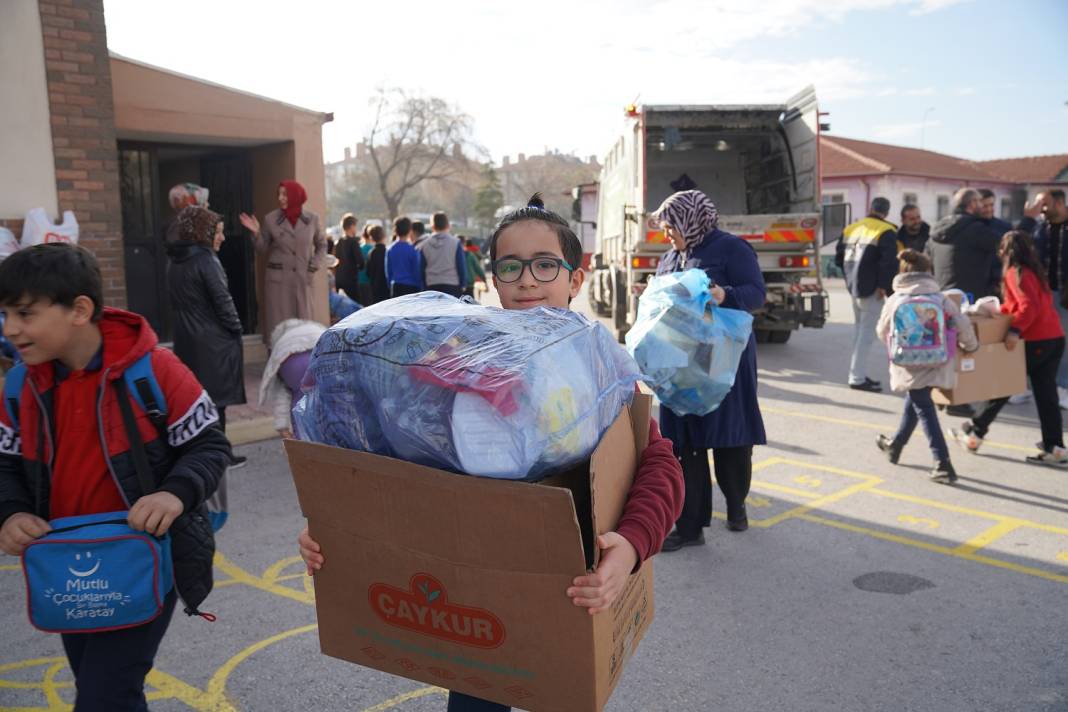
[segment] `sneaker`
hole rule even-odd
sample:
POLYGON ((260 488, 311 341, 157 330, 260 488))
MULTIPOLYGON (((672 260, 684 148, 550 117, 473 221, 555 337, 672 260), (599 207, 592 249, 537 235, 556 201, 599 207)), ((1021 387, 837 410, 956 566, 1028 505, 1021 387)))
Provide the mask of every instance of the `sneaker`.
POLYGON ((1068 449, 1056 446, 1050 451, 1041 450, 1038 454, 1026 458, 1027 462, 1035 464, 1040 464, 1053 465, 1061 467, 1068 466, 1068 449))
POLYGON ((673 531, 664 541, 660 551, 665 552, 672 552, 677 551, 684 547, 690 546, 705 545, 705 539, 702 531, 697 537, 684 539, 679 535, 677 531, 673 531))
POLYGON ((878 448, 887 454, 890 463, 894 465, 898 463, 902 448, 894 443, 893 439, 881 434, 877 436, 876 444, 878 448))
POLYGON ((230 466, 229 464, 229 469, 238 469, 245 466, 247 463, 247 457, 243 456, 232 456, 230 466))
POLYGON ((949 436, 968 452, 973 454, 977 454, 984 440, 963 427, 960 431, 951 428, 947 431, 949 436))
POLYGON ((855 384, 849 384, 850 389, 869 392, 878 393, 882 392, 881 384, 880 383, 869 378, 866 378, 863 382, 855 384))
POLYGON ((1029 403, 1032 399, 1032 395, 1029 391, 1010 396, 1008 403, 1012 405, 1019 405, 1029 403))
POLYGON ((930 474, 931 481, 941 484, 952 484, 956 482, 958 477, 953 466, 949 460, 945 460, 938 463, 932 470, 930 474))

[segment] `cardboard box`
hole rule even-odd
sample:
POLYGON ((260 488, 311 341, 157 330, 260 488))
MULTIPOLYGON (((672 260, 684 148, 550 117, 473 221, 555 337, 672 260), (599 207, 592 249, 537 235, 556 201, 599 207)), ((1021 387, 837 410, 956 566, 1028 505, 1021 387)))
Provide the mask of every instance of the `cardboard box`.
POLYGON ((1024 346, 1021 342, 1010 352, 1003 343, 983 344, 973 353, 958 353, 956 358, 957 384, 954 389, 933 389, 932 394, 935 404, 952 405, 969 404, 1012 395, 1026 391, 1026 367, 1024 346))
POLYGON ((1012 317, 1008 315, 991 316, 976 314, 967 315, 975 329, 976 335, 980 344, 994 344, 1004 342, 1012 322, 1012 317))
POLYGON ((571 603, 565 592, 575 577, 596 566, 595 535, 615 529, 639 461, 640 449, 648 440, 650 397, 638 394, 606 433, 589 461, 539 484, 462 476, 373 454, 290 440, 285 443, 301 506, 313 537, 321 544, 327 562, 315 577, 315 594, 322 653, 397 675, 524 709, 566 712, 594 712, 603 708, 653 617, 653 563, 648 560, 630 580, 612 609, 595 616, 571 603))

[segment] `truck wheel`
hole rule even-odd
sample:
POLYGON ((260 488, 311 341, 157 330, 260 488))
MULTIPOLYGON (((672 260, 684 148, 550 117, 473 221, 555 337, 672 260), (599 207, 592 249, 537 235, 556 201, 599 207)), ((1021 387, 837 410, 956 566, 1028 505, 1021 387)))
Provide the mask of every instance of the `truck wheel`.
POLYGON ((770 337, 771 331, 766 329, 754 329, 754 333, 755 339, 757 343, 767 343, 770 341, 770 337))
POLYGON ((599 291, 601 296, 606 298, 605 300, 592 298, 592 288, 590 291, 592 304, 596 315, 603 317, 611 316, 611 301, 611 290, 609 282, 603 273, 594 277, 600 284, 601 288, 599 291))
POLYGON ((784 344, 788 342, 793 332, 789 330, 776 330, 774 331, 770 331, 768 339, 769 343, 780 344, 784 344))

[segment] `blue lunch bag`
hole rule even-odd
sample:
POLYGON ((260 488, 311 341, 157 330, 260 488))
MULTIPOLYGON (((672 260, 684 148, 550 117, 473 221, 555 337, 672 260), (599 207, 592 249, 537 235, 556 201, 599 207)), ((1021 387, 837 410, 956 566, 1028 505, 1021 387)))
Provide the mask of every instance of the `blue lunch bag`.
POLYGON ((103 632, 142 625, 155 619, 163 610, 165 597, 174 587, 174 579, 170 535, 158 537, 131 529, 127 522, 127 511, 61 518, 51 521, 52 531, 27 545, 22 560, 27 587, 28 614, 31 624, 41 631, 59 633, 103 632))

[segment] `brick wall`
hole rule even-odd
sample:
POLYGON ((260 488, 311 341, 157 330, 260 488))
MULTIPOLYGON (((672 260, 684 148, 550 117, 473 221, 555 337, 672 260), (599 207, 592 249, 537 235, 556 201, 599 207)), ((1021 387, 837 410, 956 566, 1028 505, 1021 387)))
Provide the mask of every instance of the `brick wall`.
POLYGON ((0 227, 4 227, 12 231, 17 239, 21 239, 21 233, 24 221, 23 219, 0 219, 0 227))
POLYGON ((51 118, 59 210, 74 210, 80 226, 79 243, 95 253, 102 270, 105 304, 126 307, 118 163, 112 88, 102 0, 39 0, 51 118))

